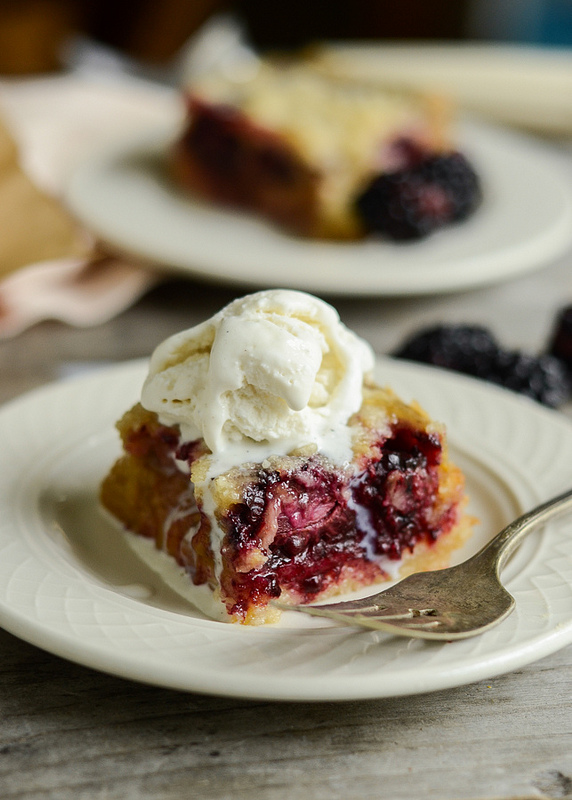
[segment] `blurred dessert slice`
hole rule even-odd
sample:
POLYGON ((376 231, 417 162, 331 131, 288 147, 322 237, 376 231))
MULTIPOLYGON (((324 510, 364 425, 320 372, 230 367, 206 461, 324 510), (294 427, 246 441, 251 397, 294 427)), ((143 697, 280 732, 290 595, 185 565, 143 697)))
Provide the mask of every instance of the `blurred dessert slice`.
POLYGON ((238 70, 234 77, 208 76, 187 89, 188 118, 183 132, 172 150, 172 169, 177 181, 198 196, 219 204, 253 210, 295 234, 317 238, 352 240, 361 238, 374 231, 396 239, 418 238, 447 223, 466 217, 477 206, 480 194, 477 177, 467 161, 456 154, 451 132, 451 107, 444 98, 425 92, 403 91, 337 76, 309 60, 290 62, 261 61, 253 74, 244 76, 238 70), (392 221, 394 215, 408 218, 407 230, 392 221), (464 198, 460 205, 456 196, 459 185, 464 198), (389 186, 384 183, 385 176, 392 176, 389 186))

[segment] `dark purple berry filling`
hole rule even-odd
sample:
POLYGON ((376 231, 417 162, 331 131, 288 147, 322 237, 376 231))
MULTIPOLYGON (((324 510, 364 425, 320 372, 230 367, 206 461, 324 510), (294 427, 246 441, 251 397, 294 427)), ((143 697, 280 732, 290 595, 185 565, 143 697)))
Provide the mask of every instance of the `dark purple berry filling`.
POLYGON ((194 123, 187 132, 184 142, 186 146, 191 148, 201 159, 207 168, 216 174, 234 174, 237 169, 240 152, 239 142, 236 134, 237 116, 233 110, 220 107, 216 115, 212 113, 206 107, 201 109, 202 113, 197 115, 194 123))
POLYGON ((360 577, 384 575, 384 559, 398 560, 421 540, 430 543, 442 532, 454 525, 456 508, 437 509, 438 469, 441 457, 440 437, 401 426, 383 444, 381 458, 367 462, 363 471, 349 479, 346 474, 325 469, 319 459, 307 461, 303 467, 288 472, 261 468, 246 491, 242 502, 231 507, 223 524, 227 532, 224 547, 236 569, 220 577, 224 590, 237 601, 231 612, 243 616, 256 597, 262 603, 280 595, 280 585, 301 602, 307 602, 338 580, 342 570, 360 577), (242 570, 241 564, 248 564, 248 555, 263 544, 270 556, 260 568, 242 570))
POLYGON ((396 560, 401 558, 406 549, 412 549, 419 540, 427 538, 435 539, 442 523, 442 519, 432 520, 433 505, 438 487, 437 467, 441 456, 441 445, 438 437, 420 433, 406 428, 400 428, 384 446, 382 456, 351 482, 353 505, 362 509, 367 514, 357 514, 358 530, 364 530, 374 553, 396 560))

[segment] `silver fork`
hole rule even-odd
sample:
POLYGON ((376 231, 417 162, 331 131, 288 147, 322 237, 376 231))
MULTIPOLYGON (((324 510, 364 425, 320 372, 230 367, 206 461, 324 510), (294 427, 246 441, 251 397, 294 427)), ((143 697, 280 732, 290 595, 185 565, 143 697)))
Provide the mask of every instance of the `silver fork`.
POLYGON ((412 574, 384 591, 362 599, 324 605, 290 605, 274 602, 283 609, 299 611, 309 615, 328 618, 344 625, 365 627, 403 636, 439 640, 452 640, 466 638, 482 633, 505 619, 515 607, 515 600, 500 583, 500 570, 510 556, 530 532, 556 515, 572 509, 572 489, 522 515, 506 527, 476 554, 461 564, 446 569, 412 574))

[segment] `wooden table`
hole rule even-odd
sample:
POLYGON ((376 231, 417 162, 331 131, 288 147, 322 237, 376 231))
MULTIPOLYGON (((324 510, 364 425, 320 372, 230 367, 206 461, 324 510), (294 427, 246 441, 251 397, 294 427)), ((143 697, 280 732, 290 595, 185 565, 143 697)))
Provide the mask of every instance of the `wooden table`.
MULTIPOLYGON (((0 797, 4 800, 54 798, 58 800, 166 798, 293 800, 400 798, 454 799, 572 797, 572 645, 513 673, 457 689, 403 698, 333 703, 276 703, 201 696, 140 685, 69 663, 0 631, 0 797)), ((98 329, 78 330, 47 322, 0 346, 1 402, 41 384, 99 364, 146 356, 163 337, 204 319, 236 295, 230 291, 173 279, 159 286, 130 310, 98 329)), ((557 308, 572 301, 572 254, 552 266, 506 284, 438 298, 334 300, 345 322, 371 342, 379 353, 389 353, 407 333, 421 325, 439 321, 476 322, 489 326, 506 346, 540 351, 549 337, 557 308)))

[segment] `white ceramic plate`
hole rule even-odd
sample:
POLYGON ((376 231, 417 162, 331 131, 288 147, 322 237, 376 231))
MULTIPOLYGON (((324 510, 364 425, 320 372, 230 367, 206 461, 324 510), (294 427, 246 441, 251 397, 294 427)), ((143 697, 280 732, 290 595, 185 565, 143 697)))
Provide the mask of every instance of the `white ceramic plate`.
MULTIPOLYGON (((572 641, 572 520, 560 519, 526 541, 505 570, 504 579, 516 599, 516 611, 499 626, 479 637, 449 644, 390 637, 381 633, 341 628, 291 612, 280 627, 250 628, 207 620, 170 590, 129 551, 117 529, 97 507, 98 484, 120 450, 113 422, 137 399, 147 365, 136 362, 40 389, 10 404, 0 411, 0 432, 3 454, 0 470, 0 622, 6 630, 53 653, 88 666, 131 679, 179 689, 239 697, 297 700, 333 700, 404 695, 457 686, 515 669, 544 656, 572 641)), ((459 558, 465 557, 522 510, 572 485, 572 425, 563 417, 522 398, 460 376, 410 364, 379 361, 379 378, 392 384, 405 398, 418 397, 433 416, 447 422, 454 455, 466 472, 472 509, 482 519, 476 534, 459 558)))
POLYGON ((485 200, 473 217, 459 225, 446 227, 421 242, 396 244, 373 239, 357 243, 326 243, 295 238, 252 216, 219 209, 190 199, 170 182, 163 162, 173 128, 149 136, 148 140, 127 143, 86 163, 74 174, 67 192, 67 203, 82 222, 112 246, 190 276, 247 287, 290 287, 330 295, 406 295, 453 291, 501 281, 551 263, 567 249, 572 240, 572 182, 550 150, 538 142, 515 133, 472 123, 464 125, 460 133, 461 149, 471 158, 483 180, 485 200))

